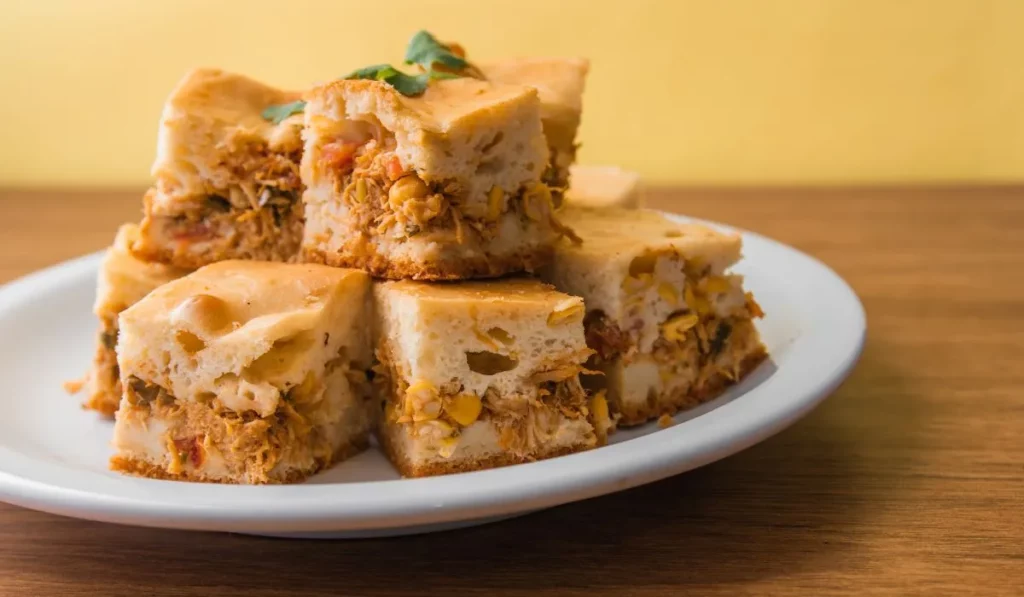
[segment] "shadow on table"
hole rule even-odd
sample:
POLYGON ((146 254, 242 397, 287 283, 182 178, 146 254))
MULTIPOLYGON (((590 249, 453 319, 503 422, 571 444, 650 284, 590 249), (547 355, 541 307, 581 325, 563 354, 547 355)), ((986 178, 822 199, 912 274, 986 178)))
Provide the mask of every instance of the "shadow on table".
MULTIPOLYGON (((48 555, 45 574, 52 581, 105 577, 149 594, 162 588, 214 588, 217 595, 287 594, 287 587, 309 593, 447 594, 452 591, 486 593, 498 589, 525 594, 541 585, 568 593, 610 593, 685 585, 696 588, 832 570, 840 563, 856 564, 851 537, 881 511, 869 500, 873 490, 894 480, 881 478, 860 456, 882 426, 894 423, 877 410, 902 395, 901 378, 888 368, 887 360, 869 347, 861 364, 841 390, 808 418, 770 440, 724 461, 648 486, 481 527, 414 537, 349 541, 299 541, 131 528, 72 521, 44 526, 60 539, 38 548, 48 555)), ((896 413, 898 417, 913 416, 904 409, 896 413)), ((895 420, 900 427, 914 422, 895 420)), ((103 584, 110 595, 114 586, 103 584)))

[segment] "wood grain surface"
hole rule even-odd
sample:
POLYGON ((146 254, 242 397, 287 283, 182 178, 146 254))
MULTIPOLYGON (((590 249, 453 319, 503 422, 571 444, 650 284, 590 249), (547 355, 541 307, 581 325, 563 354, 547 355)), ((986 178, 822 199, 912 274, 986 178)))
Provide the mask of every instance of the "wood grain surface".
MULTIPOLYGON (((956 189, 661 191, 652 194, 651 205, 736 224, 789 243, 823 260, 851 283, 865 303, 870 328, 865 353, 849 380, 814 413, 772 439, 728 459, 652 485, 487 526, 425 536, 338 542, 295 541, 124 527, 74 520, 0 504, 0 595, 343 595, 758 595, 1024 595, 1024 188, 956 189)), ((139 193, 0 192, 0 279, 5 280, 106 245, 118 223, 138 217, 139 193)))

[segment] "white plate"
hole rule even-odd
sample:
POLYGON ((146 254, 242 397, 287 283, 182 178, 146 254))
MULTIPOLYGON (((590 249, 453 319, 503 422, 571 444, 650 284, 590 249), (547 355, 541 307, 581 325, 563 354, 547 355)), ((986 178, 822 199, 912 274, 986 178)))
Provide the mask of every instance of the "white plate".
POLYGON ((676 417, 677 424, 664 430, 654 424, 614 434, 608 446, 588 452, 494 470, 423 479, 400 479, 378 450, 370 450, 300 485, 257 487, 183 483, 125 477, 107 470, 111 424, 78 407, 79 397, 70 397, 61 390, 62 381, 79 377, 90 360, 96 324, 91 311, 99 255, 90 255, 36 273, 0 289, 0 377, 4 382, 0 404, 0 501, 79 518, 147 526, 301 536, 359 537, 425 532, 484 522, 626 489, 686 471, 731 455, 771 436, 807 413, 842 381, 858 358, 865 334, 865 316, 856 295, 833 271, 811 257, 753 233, 744 233, 745 258, 737 268, 768 315, 758 324, 772 359, 721 398, 676 417))

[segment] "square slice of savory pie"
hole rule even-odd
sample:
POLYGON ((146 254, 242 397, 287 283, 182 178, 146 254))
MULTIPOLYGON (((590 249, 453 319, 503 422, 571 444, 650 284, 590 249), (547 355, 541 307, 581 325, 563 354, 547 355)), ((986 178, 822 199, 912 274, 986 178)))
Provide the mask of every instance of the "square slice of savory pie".
POLYGON ((120 226, 113 244, 106 252, 100 265, 98 276, 94 312, 99 321, 93 364, 85 380, 86 399, 83 406, 109 416, 113 416, 121 399, 121 389, 115 349, 118 335, 118 315, 159 286, 186 275, 188 271, 156 263, 149 263, 138 260, 129 251, 130 245, 138 239, 138 229, 133 223, 120 226))
POLYGON ((563 193, 570 184, 570 166, 574 163, 578 145, 576 141, 577 131, 581 121, 583 92, 590 61, 580 58, 526 58, 479 64, 479 68, 487 79, 498 83, 524 85, 536 88, 539 95, 544 132, 551 155, 542 180, 553 189, 555 206, 559 205, 563 193))
POLYGON ((157 183, 145 196, 140 241, 132 248, 140 258, 193 268, 229 258, 287 262, 297 255, 302 233, 300 162, 302 118, 298 93, 279 90, 246 77, 213 69, 192 70, 173 90, 164 107, 158 135, 157 155, 152 171, 157 183))
POLYGON ((653 211, 620 209, 583 209, 569 207, 563 216, 582 238, 582 245, 559 245, 553 263, 540 275, 560 290, 583 297, 588 310, 584 323, 589 347, 596 352, 590 365, 605 375, 585 378, 589 386, 606 389, 610 407, 621 425, 638 424, 709 400, 753 370, 767 355, 752 319, 764 315, 750 293, 744 291, 741 277, 726 270, 740 258, 741 238, 735 234, 725 234, 702 225, 680 225, 653 211))
POLYGON ((303 250, 306 260, 362 269, 375 275, 393 279, 455 280, 530 271, 548 260, 560 228, 554 217, 550 188, 540 180, 548 159, 536 90, 522 86, 493 84, 470 78, 432 81, 421 96, 406 97, 384 82, 342 79, 312 90, 308 95, 302 176, 308 187, 304 196, 306 223, 303 250))
POLYGON ((323 266, 227 260, 204 268, 155 290, 121 314, 117 354, 124 394, 115 423, 113 469, 142 476, 198 481, 254 484, 298 481, 366 447, 374 413, 366 374, 371 364, 368 317, 370 279, 364 272, 323 266))
POLYGON ((604 397, 585 393, 578 377, 590 352, 586 346, 582 327, 583 302, 532 279, 509 279, 500 281, 433 284, 405 281, 379 283, 375 289, 378 331, 375 385, 384 400, 384 415, 378 434, 389 458, 404 476, 422 476, 469 471, 525 462, 585 450, 602 444, 611 425, 604 397))

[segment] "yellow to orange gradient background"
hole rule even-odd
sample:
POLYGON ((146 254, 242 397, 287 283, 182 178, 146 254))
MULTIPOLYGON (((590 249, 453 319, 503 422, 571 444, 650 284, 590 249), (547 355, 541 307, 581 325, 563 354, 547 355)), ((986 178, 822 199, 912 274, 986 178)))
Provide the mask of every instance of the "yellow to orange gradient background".
POLYGON ((147 181, 160 107, 168 91, 190 66, 219 66, 286 87, 301 87, 372 63, 400 61, 407 38, 420 27, 463 44, 476 59, 521 55, 585 55, 592 60, 581 135, 583 163, 618 163, 658 182, 702 184, 791 184, 1003 182, 1024 180, 1024 2, 1013 0, 682 0, 350 1, 224 0, 9 0, 0 19, 0 185, 142 185, 147 181))

